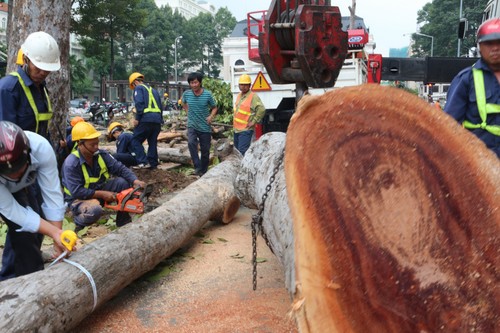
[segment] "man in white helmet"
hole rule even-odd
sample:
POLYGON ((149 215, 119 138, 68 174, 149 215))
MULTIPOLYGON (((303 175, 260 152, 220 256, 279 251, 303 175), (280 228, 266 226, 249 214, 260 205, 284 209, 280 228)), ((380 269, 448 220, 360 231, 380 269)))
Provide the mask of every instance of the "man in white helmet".
POLYGON ((5 120, 13 122, 19 126, 24 130, 35 132, 49 139, 48 128, 48 123, 52 116, 52 108, 47 88, 46 89, 45 80, 52 71, 56 71, 60 69, 60 53, 58 45, 54 38, 50 35, 42 31, 38 31, 29 35, 21 46, 21 50, 23 55, 23 64, 17 67, 17 71, 11 73, 0 80, 0 120, 5 120))
MULTIPOLYGON (((49 140, 48 123, 52 116, 52 108, 45 80, 50 72, 60 70, 60 53, 58 45, 54 38, 45 32, 39 31, 29 35, 21 46, 22 60, 17 59, 18 66, 17 71, 11 73, 0 79, 0 121, 9 121, 19 126, 21 129, 37 133, 49 140)), ((14 251, 11 242, 7 239, 2 258, 2 268, 0 272, 0 280, 15 276, 12 269, 15 263, 14 251)), ((38 246, 33 239, 26 242, 25 246, 30 247, 38 246)), ((29 232, 19 231, 20 236, 25 233, 28 237, 29 232)))

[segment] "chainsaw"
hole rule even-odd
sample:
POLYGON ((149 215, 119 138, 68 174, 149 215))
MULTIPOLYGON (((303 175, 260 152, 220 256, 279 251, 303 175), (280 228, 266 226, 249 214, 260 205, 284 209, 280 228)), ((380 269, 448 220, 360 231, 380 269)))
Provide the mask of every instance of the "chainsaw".
POLYGON ((143 189, 139 187, 135 188, 129 188, 117 193, 116 198, 116 204, 112 205, 112 203, 105 203, 104 207, 113 210, 139 214, 143 214, 145 209, 145 205, 147 202, 149 197, 153 190, 152 184, 149 184, 143 189))

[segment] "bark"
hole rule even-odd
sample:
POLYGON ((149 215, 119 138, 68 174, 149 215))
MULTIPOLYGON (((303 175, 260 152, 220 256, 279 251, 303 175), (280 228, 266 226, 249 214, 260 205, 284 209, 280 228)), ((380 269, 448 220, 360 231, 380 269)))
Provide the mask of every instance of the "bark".
MULTIPOLYGON (((238 209, 239 201, 235 199, 233 183, 240 163, 240 156, 233 155, 186 188, 176 196, 152 212, 144 215, 138 221, 125 226, 85 246, 79 251, 74 253, 70 259, 80 264, 88 270, 95 281, 98 297, 97 305, 103 304, 134 280, 152 269, 160 262, 173 253, 195 234, 208 220, 216 220, 224 216, 226 220, 231 219, 238 209)), ((5 332, 68 332, 93 311, 93 294, 88 278, 78 269, 64 262, 46 270, 0 283, 0 315, 3 319, 0 323, 0 331, 5 332)))
POLYGON ((500 271, 500 240, 500 163, 497 157, 478 139, 445 114, 436 110, 420 99, 401 90, 373 85, 335 90, 319 97, 303 98, 287 133, 286 182, 294 223, 297 289, 295 297, 300 332, 498 332, 500 320, 500 271))
POLYGON ((236 192, 242 204, 250 208, 258 208, 262 202, 262 197, 266 191, 267 186, 276 167, 277 173, 274 181, 270 188, 263 213, 263 226, 264 232, 270 242, 271 249, 285 269, 285 285, 292 295, 295 287, 294 277, 293 228, 289 207, 284 176, 284 163, 278 164, 278 158, 284 148, 286 137, 284 133, 272 132, 263 136, 251 145, 241 163, 241 168, 236 178, 235 185, 236 192))
POLYGON ((160 132, 160 134, 158 136, 158 142, 169 142, 174 139, 181 138, 187 141, 188 138, 187 137, 185 132, 160 132))
POLYGON ((53 117, 51 121, 50 129, 53 142, 58 142, 60 138, 58 128, 60 129, 61 133, 65 133, 65 123, 68 111, 68 105, 70 98, 70 71, 69 64, 70 34, 71 1, 46 0, 17 0, 13 2, 12 15, 9 19, 10 23, 8 27, 8 65, 7 72, 15 71, 16 67, 15 63, 18 51, 25 39, 30 33, 38 31, 43 31, 48 33, 56 39, 61 53, 61 69, 50 74, 47 79, 47 85, 54 113, 53 117))

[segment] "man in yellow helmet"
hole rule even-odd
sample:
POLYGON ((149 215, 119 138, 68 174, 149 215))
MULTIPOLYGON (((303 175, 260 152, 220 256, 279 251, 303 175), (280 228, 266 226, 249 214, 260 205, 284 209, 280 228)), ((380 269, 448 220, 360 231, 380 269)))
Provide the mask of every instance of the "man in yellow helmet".
POLYGON ((129 80, 129 88, 135 91, 133 97, 136 110, 134 124, 135 127, 132 141, 133 149, 136 154, 136 158, 139 164, 133 168, 157 169, 158 163, 157 138, 161 130, 161 125, 163 121, 161 106, 161 98, 157 90, 147 86, 143 83, 144 77, 141 73, 135 72, 130 75, 129 80), (148 150, 146 155, 141 145, 146 139, 148 143, 148 150))
POLYGON ((235 102, 233 118, 234 138, 234 147, 244 156, 251 143, 254 134, 255 126, 257 123, 261 122, 265 114, 266 110, 259 96, 250 91, 251 79, 249 75, 243 74, 239 80, 239 86, 240 92, 237 97, 235 102))
MULTIPOLYGON (((75 226, 75 232, 94 223, 102 216, 104 203, 115 201, 117 193, 132 186, 139 187, 145 187, 145 183, 139 180, 134 173, 120 162, 114 159, 108 152, 99 149, 99 138, 101 134, 89 122, 79 122, 72 128, 72 140, 78 142, 78 148, 67 157, 62 168, 62 184, 64 188, 64 199, 73 214, 75 226)), ((116 225, 120 227, 130 222, 132 217, 126 212, 117 212, 116 225)))
POLYGON ((107 139, 109 142, 116 141, 116 153, 112 155, 115 159, 119 161, 127 167, 134 166, 138 164, 135 151, 133 149, 132 141, 133 137, 132 133, 126 132, 124 131, 125 126, 118 122, 112 122, 108 127, 107 135, 107 139))
POLYGON ((60 54, 58 44, 52 36, 42 31, 38 31, 31 34, 27 37, 18 53, 18 59, 16 62, 19 64, 17 71, 3 77, 0 81, 0 120, 5 120, 13 122, 19 126, 24 130, 28 130, 39 134, 49 140, 48 123, 52 116, 52 107, 45 81, 48 75, 52 72, 60 69, 60 54), (22 55, 22 62, 19 58, 19 55, 22 55))

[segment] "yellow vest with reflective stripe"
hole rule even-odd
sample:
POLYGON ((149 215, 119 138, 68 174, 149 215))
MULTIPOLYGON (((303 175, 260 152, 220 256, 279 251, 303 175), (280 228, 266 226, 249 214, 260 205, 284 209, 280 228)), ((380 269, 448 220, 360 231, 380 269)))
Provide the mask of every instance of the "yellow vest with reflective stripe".
MULTIPOLYGON (((100 173, 98 177, 90 177, 87 168, 84 163, 83 165, 82 163, 82 171, 84 178, 85 182, 84 187, 88 189, 90 185, 90 184, 97 183, 104 175, 104 177, 106 181, 109 177, 109 173, 106 165, 101 155, 98 155, 98 163, 100 167, 100 173)), ((80 156, 80 155, 78 150, 74 150, 71 154, 75 155, 79 160, 80 156)), ((71 196, 71 193, 65 186, 64 191, 65 193, 71 196)))
POLYGON ((245 130, 248 124, 251 114, 251 105, 254 93, 249 91, 247 98, 239 105, 238 109, 236 109, 240 101, 242 94, 238 94, 234 109, 233 127, 238 130, 245 130))
POLYGON ((29 88, 25 85, 24 81, 18 72, 13 72, 9 74, 17 77, 22 88, 34 113, 36 122, 36 131, 38 134, 39 121, 48 121, 52 118, 53 114, 49 96, 46 88, 44 86, 43 89, 47 100, 48 108, 48 113, 39 113, 35 102, 32 94, 29 88))
POLYGON ((482 70, 473 68, 472 70, 475 88, 476 97, 476 101, 479 113, 481 120, 481 124, 474 124, 466 119, 463 123, 463 126, 468 129, 476 129, 480 128, 485 130, 497 136, 500 136, 500 125, 488 125, 486 121, 489 114, 500 113, 500 105, 496 104, 486 103, 486 96, 484 84, 484 78, 482 70))
POLYGON ((148 107, 144 109, 144 113, 153 112, 161 112, 161 110, 158 106, 152 92, 152 88, 149 87, 143 84, 139 84, 142 86, 148 91, 148 98, 149 100, 148 107))

